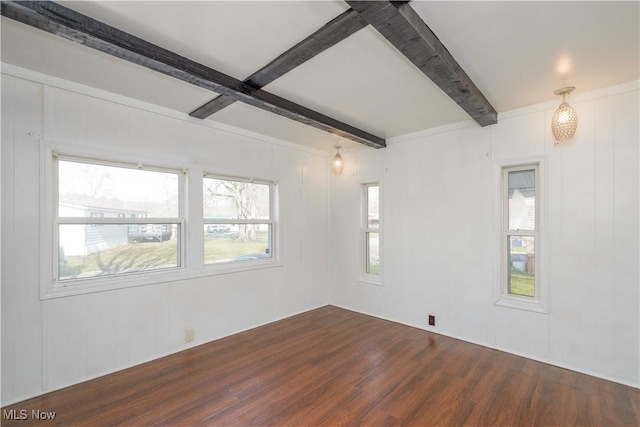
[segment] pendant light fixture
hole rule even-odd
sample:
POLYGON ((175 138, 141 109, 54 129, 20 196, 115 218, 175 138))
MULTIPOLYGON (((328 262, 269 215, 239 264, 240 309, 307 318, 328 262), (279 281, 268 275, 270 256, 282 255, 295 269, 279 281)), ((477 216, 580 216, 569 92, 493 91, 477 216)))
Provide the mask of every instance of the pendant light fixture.
POLYGON ((563 101, 555 112, 552 119, 552 131, 557 143, 572 138, 577 130, 578 120, 577 114, 574 108, 569 105, 565 100, 566 95, 571 93, 576 88, 571 86, 569 87, 564 87, 554 91, 554 95, 563 95, 563 101))
POLYGON ((339 152, 340 147, 342 146, 335 146, 334 148, 336 149, 336 153, 332 161, 332 168, 333 172, 335 175, 339 175, 343 172, 344 164, 343 158, 339 152))

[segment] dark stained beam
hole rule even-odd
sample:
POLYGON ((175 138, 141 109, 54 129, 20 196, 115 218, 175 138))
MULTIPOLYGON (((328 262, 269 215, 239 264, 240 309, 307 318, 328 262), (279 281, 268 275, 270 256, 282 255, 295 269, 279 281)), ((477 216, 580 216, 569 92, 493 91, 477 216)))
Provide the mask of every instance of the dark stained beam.
MULTIPOLYGON (((282 54, 274 60, 244 80, 244 83, 256 88, 260 88, 265 86, 313 57, 348 37, 369 24, 360 17, 359 13, 349 9, 297 44, 282 54)), ((237 101, 232 97, 221 95, 190 113, 191 116, 204 119, 237 101)))
POLYGON ((346 2, 380 33, 476 121, 482 126, 491 125, 497 123, 497 113, 486 98, 437 37, 414 10, 409 3, 392 1, 355 1, 347 0, 346 2))
POLYGON ((136 64, 218 93, 262 109, 375 148, 381 148, 386 146, 384 139, 262 90, 257 89, 234 78, 103 23, 50 1, 25 1, 15 2, 2 0, 1 5, 1 14, 12 19, 136 64))

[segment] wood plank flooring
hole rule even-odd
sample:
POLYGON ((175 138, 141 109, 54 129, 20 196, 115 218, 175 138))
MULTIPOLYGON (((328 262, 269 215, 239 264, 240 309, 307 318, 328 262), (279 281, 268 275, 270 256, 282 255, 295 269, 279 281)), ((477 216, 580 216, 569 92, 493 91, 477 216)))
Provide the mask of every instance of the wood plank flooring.
POLYGON ((453 339, 399 324, 328 306, 194 348, 151 362, 3 408, 2 426, 61 425, 109 426, 114 425, 137 426, 157 425, 170 426, 378 426, 521 426, 640 426, 640 390, 453 339), (32 419, 32 410, 57 413, 53 422, 32 419), (7 420, 10 410, 19 417, 21 409, 27 411, 27 420, 7 420))

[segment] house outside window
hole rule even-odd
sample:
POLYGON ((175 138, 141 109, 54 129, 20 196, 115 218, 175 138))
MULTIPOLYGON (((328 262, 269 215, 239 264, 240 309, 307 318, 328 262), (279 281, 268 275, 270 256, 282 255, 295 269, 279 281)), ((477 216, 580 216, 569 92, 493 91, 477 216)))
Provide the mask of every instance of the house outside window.
POLYGON ((245 178, 227 177, 205 174, 203 181, 204 263, 208 266, 232 263, 255 263, 275 261, 275 229, 274 204, 276 183, 245 178))
POLYGON ((179 268, 184 264, 180 238, 184 225, 181 206, 182 171, 158 168, 55 154, 53 158, 53 168, 55 188, 53 196, 53 253, 54 286, 69 286, 92 279, 98 279, 179 268))
POLYGON ((503 168, 503 228, 502 232, 503 250, 503 296, 532 300, 539 300, 538 267, 537 257, 539 253, 539 219, 538 164, 503 168))
POLYGON ((377 283, 381 283, 381 234, 380 185, 377 181, 370 183, 365 183, 361 185, 361 238, 362 252, 361 277, 366 281, 377 283))

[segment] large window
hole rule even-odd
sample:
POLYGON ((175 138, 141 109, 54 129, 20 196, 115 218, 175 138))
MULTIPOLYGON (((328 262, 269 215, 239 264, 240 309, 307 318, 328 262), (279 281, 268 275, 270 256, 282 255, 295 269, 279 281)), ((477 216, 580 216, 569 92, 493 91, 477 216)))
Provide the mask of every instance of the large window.
POLYGON ((53 160, 55 189, 54 193, 53 250, 54 281, 64 286, 82 279, 121 275, 179 268, 183 263, 180 240, 184 225, 181 206, 182 171, 56 155, 53 160))
POLYGON ((274 184, 269 182, 205 175, 203 181, 204 237, 204 259, 205 265, 236 262, 253 262, 274 259, 274 231, 275 223, 273 213, 274 184))
POLYGON ((538 184, 538 165, 527 165, 525 166, 503 168, 503 229, 502 233, 503 247, 503 295, 531 300, 538 299, 539 292, 536 257, 539 245, 538 184))
POLYGON ((380 187, 378 183, 367 183, 362 185, 362 215, 361 222, 363 249, 363 260, 362 271, 363 277, 379 281, 381 265, 380 252, 381 245, 380 210, 380 187))

